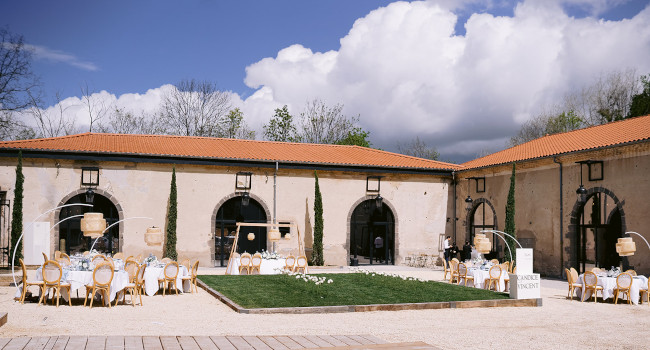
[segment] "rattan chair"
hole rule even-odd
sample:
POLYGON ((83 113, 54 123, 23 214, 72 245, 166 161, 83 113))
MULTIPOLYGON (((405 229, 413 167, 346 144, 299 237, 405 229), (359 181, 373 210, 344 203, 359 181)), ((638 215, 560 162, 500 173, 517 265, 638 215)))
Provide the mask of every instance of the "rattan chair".
POLYGON ((450 274, 449 283, 457 283, 457 285, 460 281, 459 273, 458 269, 459 263, 456 259, 452 259, 449 263, 450 267, 450 274))
MULTIPOLYGON (((129 274, 129 283, 126 284, 122 290, 117 293, 115 303, 116 307, 118 303, 120 294, 123 298, 123 303, 126 304, 126 293, 129 292, 131 297, 131 302, 132 306, 136 306, 136 301, 139 297, 140 301, 140 305, 142 305, 142 301, 139 293, 141 289, 137 282, 141 270, 143 274, 146 267, 146 263, 140 266, 134 261, 127 261, 127 264, 132 263, 128 267, 132 270, 135 266, 135 270, 132 280, 131 272, 127 271, 127 265, 125 265, 125 269, 129 274)), ((143 276, 141 276, 143 283, 143 276)))
POLYGON ((64 266, 68 266, 72 264, 70 258, 67 254, 63 253, 59 253, 59 257, 55 259, 60 265, 64 266))
POLYGON ((251 267, 252 259, 251 255, 249 253, 245 252, 246 253, 242 253, 239 259, 240 263, 239 268, 239 274, 241 275, 245 275, 243 274, 249 275, 251 271, 251 267))
POLYGON ((163 292, 163 297, 165 296, 167 287, 175 289, 176 294, 178 294, 178 290, 176 285, 176 281, 178 274, 179 267, 177 262, 171 261, 166 264, 164 268, 163 273, 164 277, 158 279, 159 284, 162 284, 163 292))
POLYGON ((307 265, 307 258, 304 256, 299 256, 296 260, 296 262, 295 271, 299 273, 299 272, 306 273, 307 265))
POLYGON ((630 292, 633 281, 633 276, 629 273, 625 272, 618 275, 616 281, 617 286, 614 290, 615 302, 616 305, 618 300, 620 292, 621 294, 622 292, 624 296, 627 295, 628 304, 631 304, 631 297, 630 292))
POLYGON ((31 281, 27 279, 27 270, 25 266, 24 262, 22 258, 18 258, 21 266, 22 272, 22 291, 21 296, 19 300, 21 304, 24 304, 25 296, 26 298, 27 289, 31 286, 38 286, 39 288, 39 292, 42 292, 42 290, 44 282, 42 281, 31 281))
POLYGON ((499 264, 499 260, 497 259, 492 259, 489 261, 493 264, 497 265, 499 264))
POLYGON ((640 302, 642 305, 643 301, 643 297, 645 294, 646 298, 646 301, 648 301, 648 305, 650 306, 650 279, 648 279, 648 284, 645 289, 640 289, 640 302))
POLYGON ((446 260, 444 258, 442 259, 444 272, 443 279, 445 282, 447 279, 447 275, 451 273, 450 272, 449 266, 446 260))
POLYGON ((603 270, 597 267, 595 267, 591 269, 591 273, 592 272, 596 274, 600 274, 599 273, 603 272, 603 270))
POLYGON ((61 291, 61 289, 67 289, 69 297, 68 300, 71 307, 70 285, 69 283, 61 282, 62 274, 62 269, 60 265, 56 261, 48 260, 43 264, 42 271, 43 282, 41 296, 39 300, 39 306, 46 298, 47 292, 53 288, 57 302, 57 307, 59 306, 59 302, 61 291))
POLYGON ((293 255, 289 255, 285 260, 285 266, 282 268, 286 271, 293 272, 293 271, 295 267, 296 259, 293 255))
POLYGON ((594 302, 598 301, 597 300, 597 292, 600 291, 602 298, 603 287, 597 285, 598 281, 598 277, 594 272, 590 271, 586 271, 583 276, 584 283, 582 296, 581 298, 581 302, 584 302, 585 296, 589 290, 593 292, 594 302))
POLYGON ((142 303, 142 295, 145 290, 145 285, 144 274, 147 267, 147 265, 145 264, 141 264, 139 268, 136 276, 135 285, 135 290, 139 299, 140 303, 140 305, 144 305, 142 303))
POLYGON ((117 259, 124 260, 124 253, 122 252, 118 252, 113 255, 113 259, 117 259))
POLYGON ((107 261, 107 257, 101 254, 98 254, 94 256, 91 261, 95 264, 97 265, 101 263, 102 262, 107 261))
POLYGON ((104 261, 95 266, 93 273, 93 281, 92 285, 86 285, 86 294, 84 302, 84 306, 86 306, 89 294, 90 296, 90 308, 92 308, 95 295, 99 293, 103 300, 104 304, 108 304, 109 308, 111 307, 110 296, 110 288, 114 275, 114 270, 113 265, 106 261, 104 261))
POLYGON ((139 267, 139 264, 134 260, 127 260, 124 265, 124 270, 128 273, 129 277, 129 283, 135 283, 135 282, 139 267))
POLYGON ((84 256, 86 256, 90 255, 90 252, 89 251, 85 251, 81 254, 84 256))
POLYGON ((184 258, 186 259, 182 259, 180 265, 179 263, 179 268, 181 265, 186 267, 188 273, 192 272, 191 271, 191 260, 188 258, 184 258))
POLYGON ((460 280, 462 279, 464 283, 464 286, 467 286, 467 281, 470 280, 474 283, 474 277, 472 276, 467 276, 467 268, 465 264, 463 263, 459 263, 458 269, 458 273, 459 279, 458 284, 460 284, 460 280))
POLYGON ((253 274, 261 274, 261 269, 262 257, 261 253, 256 253, 252 256, 251 263, 251 269, 250 273, 253 274))
POLYGON ((509 291, 509 284, 510 280, 509 277, 509 273, 508 262, 505 262, 501 264, 500 265, 502 269, 502 274, 504 274, 504 291, 509 291))
POLYGON ((188 281, 189 281, 190 285, 190 292, 194 294, 194 291, 198 292, 197 283, 199 260, 197 260, 191 268, 192 269, 188 269, 188 273, 191 275, 182 277, 183 281, 183 282, 188 281))
POLYGON ((632 275, 633 276, 637 276, 637 272, 635 270, 631 269, 627 270, 626 269, 625 273, 628 273, 632 275))
POLYGON ((484 283, 484 285, 485 289, 492 290, 492 285, 494 285, 494 291, 499 291, 499 287, 501 272, 502 274, 502 269, 500 265, 495 265, 490 268, 489 273, 489 277, 484 283))
MULTIPOLYGON (((573 300, 574 292, 578 289, 582 290, 582 284, 578 283, 577 284, 578 276, 576 271, 574 276, 573 271, 570 270, 565 268, 565 272, 567 277, 568 287, 568 295, 567 297, 571 300, 573 300)), ((574 271, 576 270, 572 268, 574 271)))
POLYGON ((171 258, 166 257, 162 259, 161 262, 165 264, 167 264, 173 261, 171 258))
POLYGON ((42 255, 44 259, 44 263, 48 261, 49 259, 49 257, 43 252, 42 251, 42 255))

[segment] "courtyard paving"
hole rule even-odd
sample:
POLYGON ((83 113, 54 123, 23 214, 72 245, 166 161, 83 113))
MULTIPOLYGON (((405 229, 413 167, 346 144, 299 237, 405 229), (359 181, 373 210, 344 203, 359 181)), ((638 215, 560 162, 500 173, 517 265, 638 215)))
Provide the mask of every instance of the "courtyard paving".
MULTIPOLYGON (((0 328, 0 338, 22 337, 89 336, 259 336, 285 336, 370 335, 391 343, 424 342, 443 349, 492 349, 500 347, 515 349, 643 349, 649 346, 645 335, 650 327, 650 308, 647 303, 639 305, 570 301, 566 298, 567 282, 544 279, 542 283, 543 306, 526 308, 494 308, 388 311, 330 314, 238 314, 202 290, 193 294, 143 297, 144 306, 121 305, 112 308, 96 307, 89 309, 79 305, 39 306, 34 303, 19 304, 13 300, 15 287, 0 287, 0 312, 8 312, 8 322, 0 328)), ((363 268, 390 272, 433 280, 442 280, 442 271, 400 266, 375 266, 363 268)), ((339 273, 348 271, 347 266, 321 269, 312 269, 311 273, 339 273)), ((224 268, 201 268, 198 274, 224 274, 224 268)))

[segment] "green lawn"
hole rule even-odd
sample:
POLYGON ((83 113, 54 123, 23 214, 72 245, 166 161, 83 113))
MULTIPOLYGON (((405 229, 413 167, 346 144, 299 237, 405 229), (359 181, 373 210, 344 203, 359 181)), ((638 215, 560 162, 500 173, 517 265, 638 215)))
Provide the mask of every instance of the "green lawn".
POLYGON ((244 276, 202 275, 198 277, 208 285, 226 296, 244 308, 302 307, 309 306, 358 305, 456 301, 499 299, 509 299, 507 294, 431 281, 425 282, 378 275, 373 276, 360 273, 350 273, 348 274, 325 274, 312 276, 324 276, 332 279, 334 283, 317 285, 286 275, 260 275, 244 276))

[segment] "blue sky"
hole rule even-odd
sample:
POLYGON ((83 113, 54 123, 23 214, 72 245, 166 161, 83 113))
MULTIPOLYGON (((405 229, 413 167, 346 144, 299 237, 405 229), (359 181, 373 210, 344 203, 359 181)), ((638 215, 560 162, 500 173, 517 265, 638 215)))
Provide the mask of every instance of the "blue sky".
MULTIPOLYGON (((395 3, 371 0, 289 1, 2 1, 0 24, 23 36, 35 49, 33 69, 41 77, 45 92, 51 99, 58 91, 70 106, 75 104, 84 85, 120 106, 138 111, 152 111, 164 86, 185 79, 209 80, 233 94, 233 105, 241 108, 250 125, 259 131, 277 107, 288 104, 293 115, 298 115, 307 101, 318 97, 329 104, 342 103, 348 115, 360 115, 362 127, 370 131, 373 145, 389 150, 417 136, 439 149, 445 159, 460 161, 472 158, 479 152, 501 149, 520 124, 570 90, 592 83, 600 74, 617 69, 635 69, 638 74, 650 74, 650 11, 647 0, 534 0, 520 1, 478 0, 395 3)), ((84 131, 82 114, 78 114, 80 131, 84 131)))

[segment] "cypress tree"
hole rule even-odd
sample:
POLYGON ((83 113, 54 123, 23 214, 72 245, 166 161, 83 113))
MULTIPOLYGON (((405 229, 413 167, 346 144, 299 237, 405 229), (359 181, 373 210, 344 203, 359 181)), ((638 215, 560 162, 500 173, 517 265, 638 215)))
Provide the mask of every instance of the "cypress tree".
POLYGON ((177 216, 177 195, 176 178, 175 165, 173 169, 172 176, 171 185, 167 218, 166 241, 165 245, 164 256, 173 260, 177 260, 176 242, 177 240, 176 232, 177 216))
MULTIPOLYGON (((505 226, 504 232, 516 237, 515 228, 515 163, 513 163, 512 168, 512 172, 510 180, 510 187, 509 189, 506 207, 505 226)), ((506 248, 505 254, 508 261, 516 259, 516 247, 515 242, 511 237, 506 237, 506 244, 509 246, 512 253, 512 258, 508 249, 506 248)))
POLYGON ((12 213, 11 238, 11 254, 13 254, 14 249, 16 250, 15 257, 12 257, 15 262, 20 258, 22 258, 22 243, 17 243, 23 231, 23 189, 24 177, 22 171, 22 151, 19 151, 18 158, 18 163, 16 169, 16 176, 14 192, 14 205, 12 213), (15 249, 16 245, 17 245, 17 249, 15 249))
POLYGON ((315 180, 315 188, 314 211, 314 238, 312 255, 311 259, 314 266, 324 266, 323 249, 323 230, 324 226, 323 219, 323 213, 322 198, 319 186, 318 176, 315 170, 314 172, 315 180))

